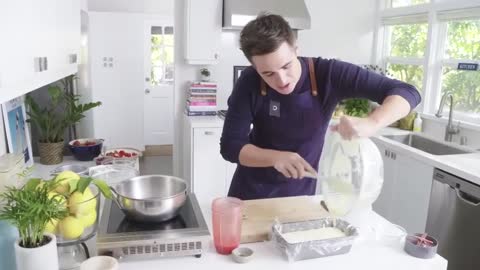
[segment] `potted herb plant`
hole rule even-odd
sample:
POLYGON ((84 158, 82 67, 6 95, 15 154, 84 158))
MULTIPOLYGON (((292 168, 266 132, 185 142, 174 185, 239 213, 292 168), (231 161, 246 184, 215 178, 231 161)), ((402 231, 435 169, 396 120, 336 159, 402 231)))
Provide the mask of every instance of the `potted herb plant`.
POLYGON ((56 238, 54 234, 48 233, 43 233, 48 222, 61 219, 68 215, 68 211, 65 202, 57 198, 57 195, 51 195, 50 191, 56 183, 54 181, 46 182, 39 186, 41 179, 31 179, 27 184, 20 188, 12 187, 6 187, 6 192, 0 195, 5 204, 4 208, 0 212, 0 219, 8 222, 18 229, 20 238, 16 242, 14 246, 17 270, 32 270, 41 268, 47 270, 58 270, 58 260, 56 238))
POLYGON ((202 68, 200 69, 201 79, 203 81, 209 81, 210 77, 210 73, 211 74, 208 68, 202 68))
POLYGON ((26 99, 26 103, 28 107, 27 114, 29 118, 27 122, 31 123, 37 129, 39 136, 38 146, 39 146, 40 163, 49 165, 61 163, 63 160, 64 136, 65 130, 71 126, 77 123, 83 118, 85 112, 93 108, 101 105, 101 102, 92 102, 83 104, 79 104, 79 95, 75 95, 64 91, 58 86, 50 86, 48 90, 50 101, 49 105, 43 108, 38 105, 38 104, 31 96, 27 95, 26 99))

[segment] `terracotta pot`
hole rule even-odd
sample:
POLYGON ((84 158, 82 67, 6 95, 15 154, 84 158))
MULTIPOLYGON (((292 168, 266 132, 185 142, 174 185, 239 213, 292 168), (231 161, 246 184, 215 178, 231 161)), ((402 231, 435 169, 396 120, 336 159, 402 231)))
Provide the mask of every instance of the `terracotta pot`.
POLYGON ((39 149, 40 161, 41 164, 49 165, 58 164, 62 162, 63 161, 63 157, 64 141, 60 141, 62 142, 52 143, 43 143, 39 142, 38 145, 39 149))

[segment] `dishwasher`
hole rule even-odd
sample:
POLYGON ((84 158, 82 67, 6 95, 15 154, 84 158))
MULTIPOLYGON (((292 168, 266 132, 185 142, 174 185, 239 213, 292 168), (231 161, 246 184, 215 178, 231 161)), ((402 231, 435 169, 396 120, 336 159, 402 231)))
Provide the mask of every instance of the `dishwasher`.
POLYGON ((430 198, 426 231, 433 236, 439 241, 438 252, 441 256, 448 260, 448 270, 459 270, 480 269, 480 186, 459 177, 438 169, 434 169, 433 180, 430 198))

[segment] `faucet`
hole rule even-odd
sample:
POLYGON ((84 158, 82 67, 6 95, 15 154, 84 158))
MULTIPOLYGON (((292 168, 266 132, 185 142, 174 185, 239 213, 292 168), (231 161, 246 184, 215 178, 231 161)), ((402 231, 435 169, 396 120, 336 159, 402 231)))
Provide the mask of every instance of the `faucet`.
POLYGON ((445 130, 445 141, 451 142, 452 140, 453 135, 457 134, 460 132, 459 128, 459 124, 455 127, 452 122, 453 122, 453 95, 448 93, 446 93, 442 96, 441 101, 437 112, 435 115, 436 117, 441 118, 442 116, 443 110, 445 103, 446 98, 449 97, 450 101, 450 109, 449 114, 448 123, 445 130))

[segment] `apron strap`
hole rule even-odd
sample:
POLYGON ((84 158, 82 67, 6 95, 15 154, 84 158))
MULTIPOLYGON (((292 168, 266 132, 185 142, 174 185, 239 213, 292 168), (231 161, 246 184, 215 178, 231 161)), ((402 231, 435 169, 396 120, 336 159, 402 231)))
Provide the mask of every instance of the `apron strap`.
POLYGON ((261 93, 262 96, 266 96, 267 92, 267 89, 266 84, 263 79, 260 79, 261 83, 260 87, 261 93))
POLYGON ((315 73, 314 65, 313 60, 312 58, 308 58, 309 69, 311 86, 311 91, 313 96, 317 96, 318 94, 318 88, 315 73))
MULTIPOLYGON (((315 74, 315 72, 313 60, 312 58, 308 58, 308 65, 310 77, 311 88, 311 92, 313 96, 317 96, 318 94, 318 88, 316 79, 315 74)), ((266 84, 262 78, 260 81, 260 91, 262 96, 266 96, 267 92, 267 88, 266 84)))

